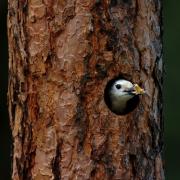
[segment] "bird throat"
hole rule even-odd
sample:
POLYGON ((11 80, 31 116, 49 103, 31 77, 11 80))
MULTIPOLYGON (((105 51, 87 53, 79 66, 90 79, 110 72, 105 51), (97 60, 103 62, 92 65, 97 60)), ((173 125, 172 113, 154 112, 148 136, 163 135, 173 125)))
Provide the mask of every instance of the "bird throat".
POLYGON ((127 102, 132 98, 134 97, 130 95, 120 96, 115 96, 113 95, 111 96, 112 100, 112 109, 115 111, 119 112, 123 112, 127 106, 127 102))

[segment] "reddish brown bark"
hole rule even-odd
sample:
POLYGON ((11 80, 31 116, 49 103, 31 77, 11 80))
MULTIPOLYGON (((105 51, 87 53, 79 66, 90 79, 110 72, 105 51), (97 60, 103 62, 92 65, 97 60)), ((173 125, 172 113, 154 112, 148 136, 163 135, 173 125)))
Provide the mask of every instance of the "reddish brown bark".
POLYGON ((11 0, 9 4, 8 26, 9 32, 9 110, 13 140, 13 166, 12 179, 19 179, 98 179, 120 179, 124 180, 135 179, 164 179, 161 154, 162 150, 162 72, 163 68, 162 57, 161 26, 161 0, 152 1, 138 0, 68 0, 55 1, 47 0, 41 1, 11 0), (104 101, 104 89, 108 81, 121 74, 126 78, 141 85, 146 89, 147 95, 142 96, 138 106, 133 112, 123 116, 117 116, 108 109, 104 101))

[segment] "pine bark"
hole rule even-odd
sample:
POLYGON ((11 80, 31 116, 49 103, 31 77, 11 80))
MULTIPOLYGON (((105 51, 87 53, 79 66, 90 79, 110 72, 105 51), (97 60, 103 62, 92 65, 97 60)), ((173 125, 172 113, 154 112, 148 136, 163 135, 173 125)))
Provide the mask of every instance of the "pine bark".
POLYGON ((13 140, 13 152, 12 179, 23 180, 33 179, 37 180, 56 179, 76 179, 81 180, 92 179, 151 180, 155 179, 160 180, 164 179, 162 159, 163 137, 162 98, 163 67, 162 54, 162 45, 161 0, 155 0, 61 0, 37 0, 9 0, 8 21, 9 55, 9 89, 8 93, 9 105, 9 111, 13 140), (119 75, 144 87, 147 94, 140 97, 140 103, 134 111, 124 116, 115 115, 108 109, 104 101, 104 90, 108 81, 119 75))

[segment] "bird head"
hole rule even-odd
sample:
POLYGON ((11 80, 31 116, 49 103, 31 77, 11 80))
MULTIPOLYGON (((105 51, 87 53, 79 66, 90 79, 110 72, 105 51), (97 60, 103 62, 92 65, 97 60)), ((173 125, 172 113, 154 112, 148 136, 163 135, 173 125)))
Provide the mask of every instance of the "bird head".
POLYGON ((144 89, 141 88, 138 84, 134 84, 129 81, 121 79, 116 81, 115 81, 113 85, 112 86, 111 93, 115 95, 120 96, 125 98, 129 98, 129 99, 134 96, 136 95, 140 95, 145 93, 144 89))
POLYGON ((124 115, 134 110, 137 106, 139 102, 139 95, 143 94, 146 92, 140 86, 124 79, 113 79, 109 81, 105 89, 104 96, 105 102, 109 109, 114 113, 118 115, 124 115))

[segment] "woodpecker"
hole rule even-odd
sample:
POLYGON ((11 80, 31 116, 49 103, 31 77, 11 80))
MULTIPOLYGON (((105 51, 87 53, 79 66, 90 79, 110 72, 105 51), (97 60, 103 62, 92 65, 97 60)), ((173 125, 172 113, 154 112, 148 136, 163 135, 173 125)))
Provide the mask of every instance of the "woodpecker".
POLYGON ((111 111, 118 115, 124 115, 134 110, 137 105, 139 102, 139 95, 144 94, 145 92, 138 84, 134 84, 131 82, 127 80, 123 79, 113 79, 115 80, 111 80, 107 85, 105 89, 104 96, 105 101, 107 105, 111 111))

